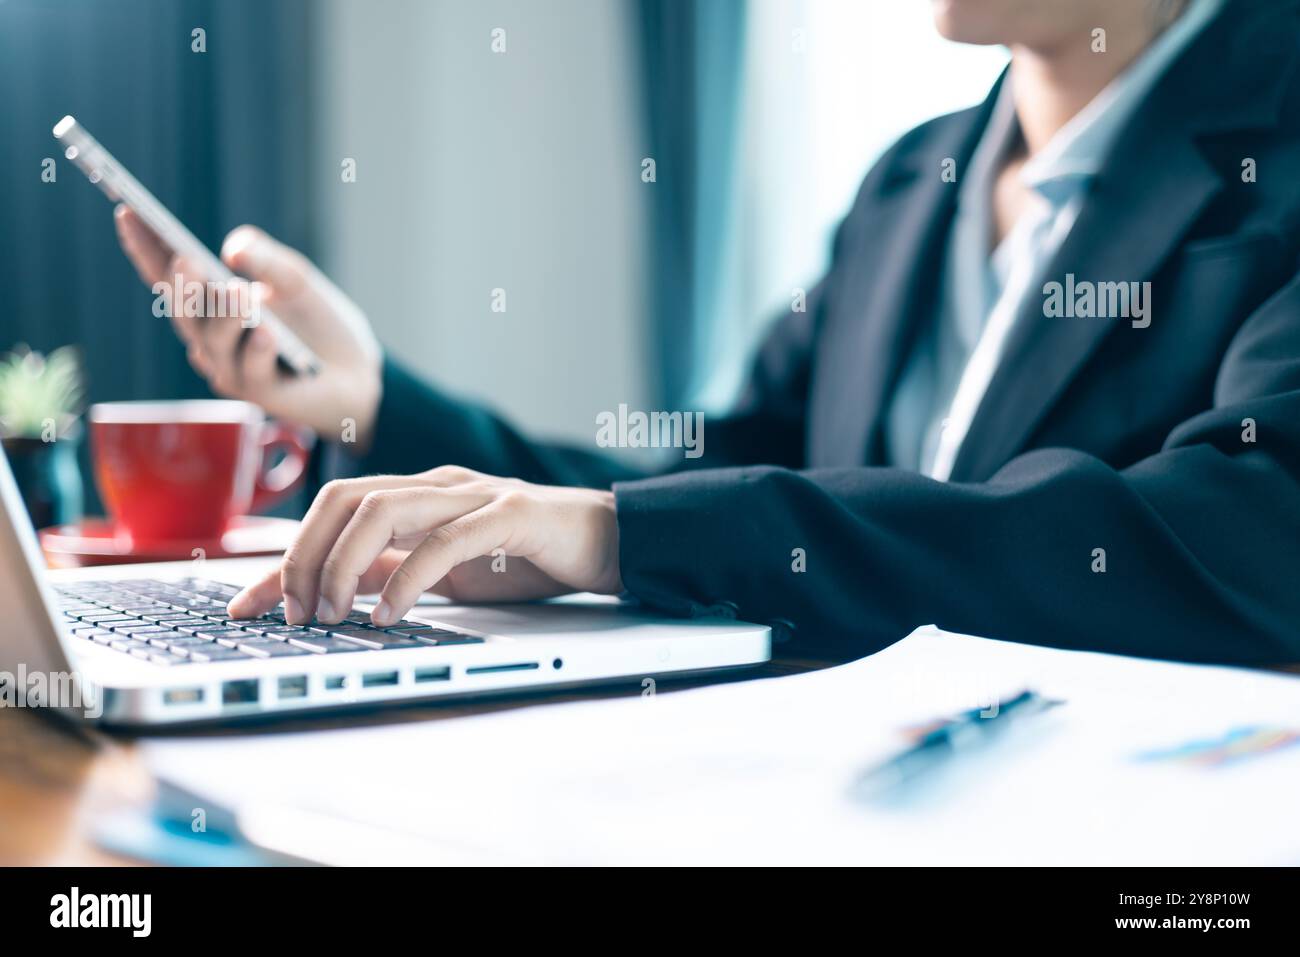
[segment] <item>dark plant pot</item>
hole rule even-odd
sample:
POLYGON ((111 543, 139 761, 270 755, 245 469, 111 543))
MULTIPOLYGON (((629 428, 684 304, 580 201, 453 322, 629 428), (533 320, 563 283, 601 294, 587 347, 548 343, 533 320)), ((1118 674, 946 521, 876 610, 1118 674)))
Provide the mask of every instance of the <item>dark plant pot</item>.
POLYGON ((19 491, 34 526, 38 529, 75 522, 81 519, 83 511, 84 488, 76 456, 77 436, 68 436, 49 443, 34 438, 4 438, 3 445, 19 491))

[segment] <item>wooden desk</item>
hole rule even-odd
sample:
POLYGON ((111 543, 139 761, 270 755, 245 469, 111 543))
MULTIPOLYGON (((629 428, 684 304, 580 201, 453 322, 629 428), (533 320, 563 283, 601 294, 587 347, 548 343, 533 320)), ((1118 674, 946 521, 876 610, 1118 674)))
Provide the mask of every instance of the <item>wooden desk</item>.
MULTIPOLYGON (((102 865, 138 863, 110 855, 98 849, 90 839, 90 823, 94 816, 148 802, 154 785, 130 738, 77 728, 21 708, 0 708, 0 866, 29 865, 102 865)), ((539 694, 474 702, 450 703, 291 720, 252 726, 205 729, 185 733, 206 735, 364 726, 434 720, 526 707, 545 707, 558 702, 641 695, 639 684, 591 693, 539 694)), ((828 662, 781 658, 765 666, 711 679, 658 679, 658 694, 707 684, 793 674, 825 666, 828 662)))

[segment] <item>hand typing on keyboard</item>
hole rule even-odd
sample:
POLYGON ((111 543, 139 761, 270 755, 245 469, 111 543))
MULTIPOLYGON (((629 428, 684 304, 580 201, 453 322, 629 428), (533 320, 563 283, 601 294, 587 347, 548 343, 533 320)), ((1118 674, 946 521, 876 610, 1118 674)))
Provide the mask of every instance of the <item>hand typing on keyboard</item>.
POLYGON ((618 561, 618 532, 613 493, 599 490, 541 486, 449 466, 412 476, 382 476, 330 482, 316 498, 281 566, 233 598, 228 611, 238 618, 255 618, 283 602, 287 621, 337 623, 346 616, 359 590, 382 592, 371 619, 376 627, 396 624, 426 589, 460 600, 522 600, 578 591, 616 593, 622 590, 618 561))

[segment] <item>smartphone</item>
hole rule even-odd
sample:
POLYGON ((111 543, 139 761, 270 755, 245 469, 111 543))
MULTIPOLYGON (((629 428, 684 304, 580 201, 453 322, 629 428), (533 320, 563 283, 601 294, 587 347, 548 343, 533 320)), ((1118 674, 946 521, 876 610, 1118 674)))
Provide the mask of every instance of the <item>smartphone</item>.
MULTIPOLYGON (((53 129, 53 135, 64 147, 64 156, 76 165, 114 203, 121 202, 131 209, 173 253, 180 254, 198 265, 210 281, 225 281, 235 278, 235 274, 100 145, 71 115, 64 117, 53 129)), ((319 360, 309 347, 282 321, 263 305, 258 312, 259 324, 269 326, 277 343, 279 365, 287 372, 299 375, 313 375, 319 370, 319 360)))

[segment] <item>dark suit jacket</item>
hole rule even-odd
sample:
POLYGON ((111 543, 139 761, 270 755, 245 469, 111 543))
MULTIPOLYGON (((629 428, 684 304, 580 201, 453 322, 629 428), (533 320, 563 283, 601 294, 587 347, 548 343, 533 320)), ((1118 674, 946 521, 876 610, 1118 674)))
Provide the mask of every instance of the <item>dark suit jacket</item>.
POLYGON ((1054 646, 1193 660, 1268 663, 1300 660, 1300 16, 1297 0, 1234 0, 1163 78, 1126 130, 1050 271, 1050 279, 1152 282, 1152 323, 1145 329, 1119 319, 1046 318, 1038 295, 1026 303, 947 484, 882 465, 882 415, 913 334, 935 314, 934 294, 958 188, 939 175, 946 157, 963 170, 994 102, 924 124, 904 137, 871 170, 837 236, 832 265, 803 312, 783 316, 760 349, 744 397, 729 418, 705 423, 705 454, 676 473, 641 478, 590 452, 530 442, 486 410, 448 398, 389 363, 369 471, 411 472, 447 462, 542 482, 615 487, 623 580, 648 605, 687 615, 721 611, 781 625, 780 634, 810 649, 851 657, 868 653, 928 622, 960 632, 1054 646), (806 553, 806 572, 792 571, 795 548, 806 553))

